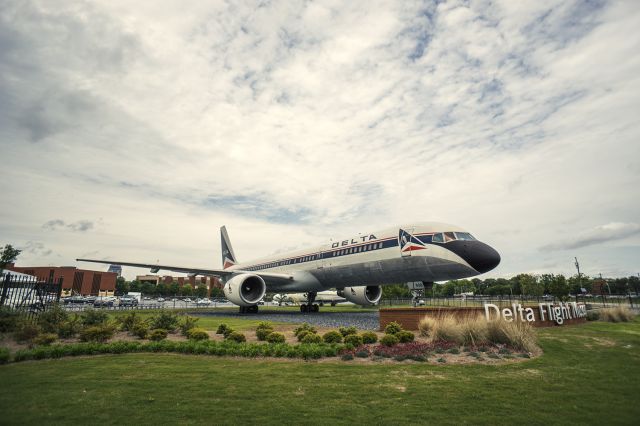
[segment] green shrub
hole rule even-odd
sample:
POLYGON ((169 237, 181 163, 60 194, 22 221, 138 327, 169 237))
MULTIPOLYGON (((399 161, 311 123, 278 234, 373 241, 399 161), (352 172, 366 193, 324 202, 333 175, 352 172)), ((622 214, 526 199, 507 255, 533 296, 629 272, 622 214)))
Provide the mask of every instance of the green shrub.
POLYGON ((30 342, 36 337, 40 334, 41 330, 40 326, 31 322, 25 320, 20 322, 17 327, 14 333, 14 339, 18 342, 30 342))
POLYGON ((0 365, 8 363, 10 359, 10 351, 6 348, 4 348, 0 347, 0 365))
POLYGON ((368 358, 370 354, 369 353, 368 351, 364 350, 365 351, 360 351, 356 352, 355 356, 361 358, 368 358))
POLYGON ((398 339, 400 343, 406 343, 413 342, 415 338, 415 336, 412 332, 404 330, 395 334, 395 335, 398 339))
POLYGON ((163 329, 154 329, 150 332, 149 337, 149 339, 155 342, 160 341, 161 341, 167 338, 168 332, 167 330, 163 329))
POLYGON ((372 332, 365 332, 361 334, 362 339, 364 344, 372 344, 377 342, 378 338, 376 333, 372 332))
POLYGON ((237 342, 239 343, 246 342, 246 337, 242 333, 233 331, 235 332, 230 333, 226 338, 227 340, 237 342))
POLYGON ((390 347, 395 345, 399 343, 398 339, 395 335, 391 334, 387 334, 380 339, 380 343, 385 346, 389 346, 390 347))
POLYGON ((0 307, 0 332, 11 332, 15 331, 19 324, 20 314, 19 312, 8 307, 0 307))
POLYGON ((285 342, 285 338, 284 334, 275 332, 271 332, 266 338, 266 340, 270 343, 283 343, 285 342))
POLYGON ((317 333, 307 330, 303 330, 296 334, 298 342, 302 342, 305 336, 309 335, 313 335, 317 333))
POLYGON ((342 334, 337 331, 329 331, 322 336, 324 342, 327 343, 341 343, 343 339, 343 338, 342 334))
POLYGON ((402 326, 399 323, 395 322, 390 322, 385 328, 384 332, 388 335, 394 335, 399 332, 403 330, 402 326))
POLYGON ((307 333, 301 341, 301 343, 306 344, 315 344, 322 343, 322 337, 317 334, 313 333, 307 333))
POLYGON ((270 334, 274 332, 275 331, 271 328, 258 328, 256 331, 256 336, 259 341, 265 341, 270 334))
POLYGON ((115 332, 115 327, 110 324, 104 323, 104 324, 88 326, 82 329, 80 333, 80 340, 88 342, 105 342, 111 338, 112 338, 115 332))
POLYGON ((179 327, 183 336, 187 336, 188 335, 188 331, 196 327, 196 325, 200 318, 196 318, 188 315, 185 315, 180 322, 180 323, 179 327))
POLYGON ((120 329, 123 331, 133 331, 133 329, 141 320, 137 312, 133 311, 121 315, 116 318, 116 322, 120 325, 120 329))
POLYGON ((146 339, 149 333, 149 326, 146 322, 142 321, 138 321, 138 322, 134 324, 130 330, 131 334, 141 339, 146 339))
POLYGON ((58 330, 58 336, 61 338, 68 338, 73 337, 80 332, 82 327, 80 315, 74 314, 65 321, 60 324, 58 330))
POLYGON ((304 332, 317 333, 317 331, 314 327, 307 323, 303 323, 302 325, 294 329, 294 334, 297 338, 298 337, 300 333, 304 332))
POLYGON ((446 363, 446 359, 442 358, 438 358, 437 361, 437 362, 442 363, 446 363))
POLYGON ((344 361, 350 361, 354 359, 354 356, 352 354, 348 353, 343 355, 342 354, 341 359, 344 361))
POLYGON ((274 328, 272 323, 268 321, 263 321, 259 323, 256 329, 269 329, 273 330, 273 328, 274 328))
POLYGON ((200 340, 209 340, 209 335, 205 329, 201 328, 190 328, 192 329, 188 330, 187 335, 188 339, 193 340, 199 341, 200 340))
POLYGON ((446 352, 453 354, 459 354, 460 352, 459 348, 455 347, 451 348, 446 352))
POLYGON ((225 329, 223 335, 226 340, 231 334, 235 332, 232 328, 229 327, 225 329))
POLYGON ((42 333, 33 339, 33 343, 37 345, 40 345, 47 346, 54 342, 58 339, 58 335, 54 333, 42 333))
POLYGON ((344 343, 347 344, 353 345, 355 347, 361 346, 363 344, 363 340, 362 337, 356 334, 350 334, 344 337, 344 343))
POLYGON ((338 330, 342 336, 345 337, 349 335, 352 335, 357 334, 357 328, 354 326, 343 327, 339 327, 339 329, 338 330))
POLYGON ((81 315, 81 321, 84 326, 94 326, 101 325, 106 323, 108 319, 108 314, 104 311, 92 309, 86 309, 81 315))
POLYGON ((38 323, 42 329, 46 333, 55 333, 57 334, 61 324, 69 319, 69 315, 60 305, 56 303, 51 306, 45 311, 40 313, 38 317, 38 323))
POLYGON ((151 318, 151 329, 163 329, 169 332, 175 331, 178 326, 179 322, 178 316, 174 313, 169 311, 163 310, 157 315, 151 318))
POLYGON ((218 327, 216 333, 217 334, 224 334, 227 329, 229 329, 229 327, 227 324, 223 323, 220 323, 218 327))

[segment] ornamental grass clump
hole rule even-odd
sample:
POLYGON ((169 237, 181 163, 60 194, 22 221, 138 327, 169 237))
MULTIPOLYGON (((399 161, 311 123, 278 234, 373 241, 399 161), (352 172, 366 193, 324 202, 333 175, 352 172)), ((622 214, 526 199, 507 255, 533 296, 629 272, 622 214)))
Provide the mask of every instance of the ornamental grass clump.
POLYGON ((619 306, 618 307, 601 309, 599 312, 600 319, 604 321, 617 323, 618 322, 628 322, 634 319, 634 315, 627 307, 619 306))
POLYGON ((537 345, 537 336, 533 327, 526 322, 520 321, 508 321, 503 318, 499 318, 487 322, 487 328, 488 332, 487 337, 488 341, 494 344, 504 344, 516 349, 523 350, 530 352, 536 349, 537 345))
POLYGON ((433 329, 438 319, 433 317, 426 316, 419 321, 418 328, 421 336, 423 337, 432 338, 433 329))
POLYGON ((473 346, 478 346, 487 342, 488 334, 488 322, 482 316, 470 316, 463 319, 460 323, 460 343, 464 345, 473 346))
POLYGON ((461 343, 462 341, 462 329, 456 317, 452 315, 445 315, 437 318, 431 331, 431 339, 435 341, 441 341, 461 343))

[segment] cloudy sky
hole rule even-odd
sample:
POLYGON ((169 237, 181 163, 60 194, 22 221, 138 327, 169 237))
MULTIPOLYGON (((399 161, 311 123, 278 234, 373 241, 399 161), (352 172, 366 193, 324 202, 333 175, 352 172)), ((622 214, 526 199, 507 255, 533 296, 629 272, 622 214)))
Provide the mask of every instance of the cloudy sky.
MULTIPOLYGON (((502 265, 485 276, 508 276, 521 272, 574 274, 574 255, 588 275, 620 276, 640 273, 640 4, 636 1, 449 1, 445 2, 235 1, 0 1, 0 171, 3 203, 0 212, 0 241, 23 249, 18 265, 73 265, 79 256, 209 267, 220 267, 219 227, 226 224, 240 261, 402 223, 442 221, 462 226, 501 252, 502 265)), ((143 271, 127 269, 127 277, 143 271)))

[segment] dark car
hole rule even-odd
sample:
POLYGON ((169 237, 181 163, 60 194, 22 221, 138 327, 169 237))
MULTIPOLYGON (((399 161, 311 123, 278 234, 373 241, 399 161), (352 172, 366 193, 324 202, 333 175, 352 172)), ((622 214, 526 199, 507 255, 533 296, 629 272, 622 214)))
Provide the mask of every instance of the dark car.
POLYGON ((62 299, 64 304, 84 304, 86 299, 82 296, 77 295, 75 296, 66 297, 62 299))
POLYGON ((136 306, 138 305, 138 301, 137 298, 133 297, 128 297, 124 296, 120 298, 120 306, 136 306))

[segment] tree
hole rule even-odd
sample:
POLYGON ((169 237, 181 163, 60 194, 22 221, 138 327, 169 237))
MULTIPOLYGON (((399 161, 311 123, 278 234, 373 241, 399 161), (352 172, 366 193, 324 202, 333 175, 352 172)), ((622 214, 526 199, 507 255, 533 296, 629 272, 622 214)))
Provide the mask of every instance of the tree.
POLYGON ((569 293, 569 287, 564 276, 560 274, 561 275, 553 275, 550 284, 549 291, 552 295, 561 300, 565 300, 569 293))
POLYGON ((196 287, 195 292, 196 297, 201 298, 205 298, 207 295, 207 288, 206 286, 201 284, 196 287))
POLYGON ((177 295, 180 289, 178 283, 176 282, 172 282, 169 286, 168 292, 169 294, 174 296, 177 295))
POLYGON ((15 261, 20 254, 22 250, 16 249, 11 245, 7 244, 0 252, 0 269, 4 269, 9 263, 15 263, 15 261))
POLYGON ((184 284, 180 290, 180 294, 184 296, 191 296, 193 292, 193 287, 190 285, 192 284, 184 284))
POLYGON ((116 281, 115 292, 116 295, 123 295, 129 292, 129 285, 126 281, 124 277, 117 277, 116 281))
POLYGON ((211 290, 210 295, 212 298, 217 298, 224 297, 224 293, 222 289, 215 287, 214 286, 211 290))
POLYGON ((385 299, 403 298, 407 298, 412 296, 410 291, 406 284, 395 284, 382 287, 382 297, 385 299))
POLYGON ((543 295, 544 288, 536 277, 532 275, 528 274, 520 274, 516 276, 516 278, 521 294, 525 295, 534 296, 539 296, 543 295))

